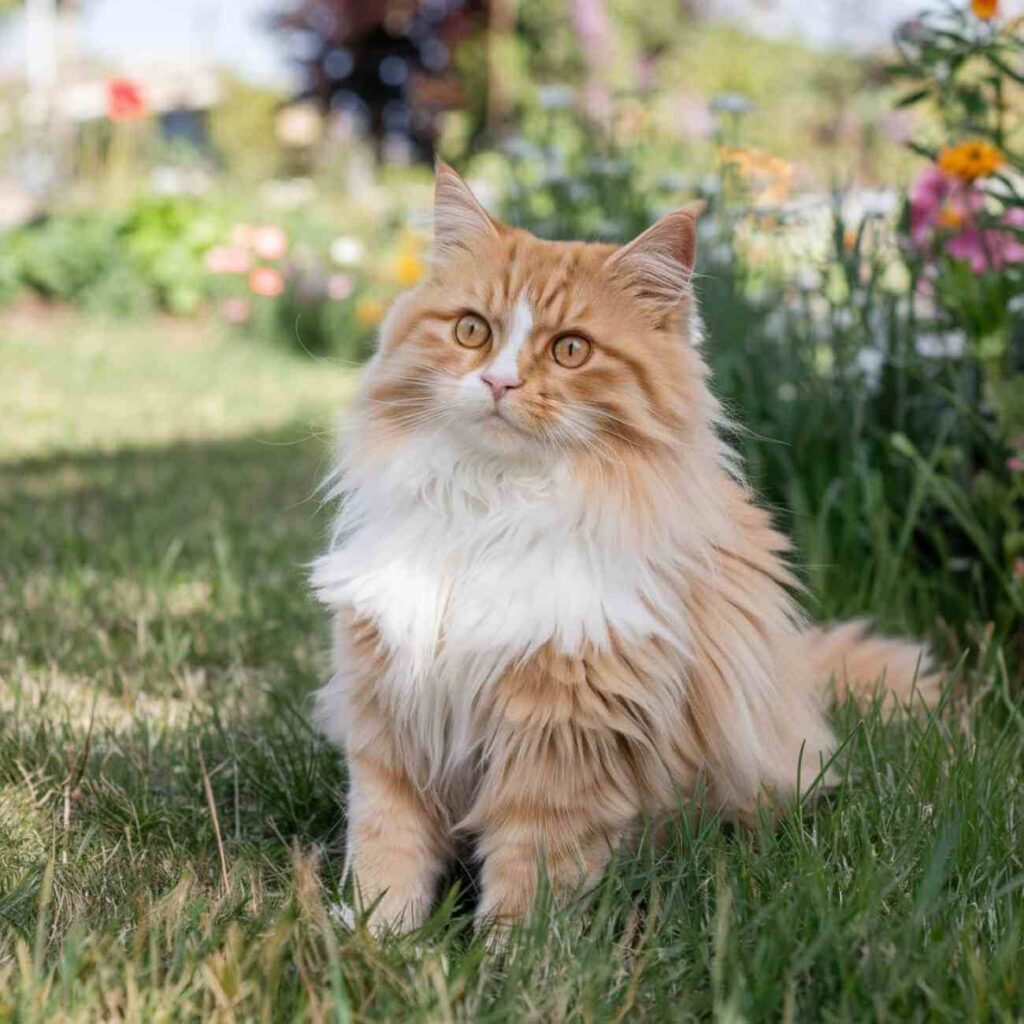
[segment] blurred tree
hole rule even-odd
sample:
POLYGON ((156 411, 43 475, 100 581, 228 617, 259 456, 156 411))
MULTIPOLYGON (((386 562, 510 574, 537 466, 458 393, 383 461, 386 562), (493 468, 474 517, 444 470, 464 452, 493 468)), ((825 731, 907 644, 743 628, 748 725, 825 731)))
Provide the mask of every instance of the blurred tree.
MULTIPOLYGON (((305 85, 299 99, 314 99, 325 112, 340 111, 352 116, 375 141, 380 154, 390 135, 410 141, 417 155, 427 157, 433 152, 438 112, 464 103, 464 84, 453 55, 461 42, 489 28, 489 0, 301 0, 273 18, 273 26, 280 32, 303 73, 305 85)), ((499 8, 510 9, 514 0, 499 0, 499 8)), ((503 28, 506 20, 499 11, 498 27, 503 28)))

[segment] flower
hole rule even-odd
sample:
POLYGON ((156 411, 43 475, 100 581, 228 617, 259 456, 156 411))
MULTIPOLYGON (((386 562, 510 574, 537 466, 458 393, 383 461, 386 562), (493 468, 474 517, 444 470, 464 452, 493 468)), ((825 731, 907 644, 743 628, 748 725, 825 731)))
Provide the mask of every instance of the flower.
POLYGON ((368 296, 363 296, 357 303, 355 313, 357 321, 364 326, 374 326, 382 320, 385 312, 383 303, 378 299, 368 296))
POLYGON ((1014 563, 1013 573, 1016 579, 1024 581, 1024 558, 1017 558, 1014 563))
POLYGON ((279 259, 284 256, 288 248, 288 238, 285 232, 277 226, 266 225, 255 228, 252 233, 251 240, 252 247, 258 256, 264 260, 273 261, 279 259))
POLYGON ((942 333, 922 333, 917 335, 915 339, 915 350, 921 357, 933 359, 956 359, 962 356, 966 347, 966 338, 962 331, 955 330, 942 333))
POLYGON ((536 96, 538 105, 541 109, 548 110, 566 109, 572 106, 575 96, 574 91, 569 86, 557 85, 541 85, 537 90, 536 96))
MULTIPOLYGON (((1009 264, 1024 262, 1024 244, 1013 235, 997 228, 979 229, 975 224, 966 224, 961 231, 946 243, 946 251, 955 258, 969 262, 975 274, 988 270, 998 270, 1009 264)), ((1002 223, 1009 227, 1024 228, 1024 209, 1010 210, 1003 218, 1002 223)))
POLYGON ((255 294, 263 297, 272 298, 281 295, 284 289, 284 278, 277 269, 269 267, 257 267, 250 272, 248 282, 250 290, 255 294))
POLYGON ((340 236, 333 241, 330 247, 330 255, 332 260, 340 266, 350 266, 358 264, 361 260, 363 255, 363 246, 360 240, 352 236, 340 236))
MULTIPOLYGON (((937 243, 952 258, 967 261, 975 273, 1001 269, 1004 265, 1024 262, 1024 244, 1013 234, 998 227, 980 228, 977 221, 985 206, 985 195, 969 181, 949 175, 933 165, 924 169, 913 186, 910 197, 910 232, 912 245, 920 252, 934 256, 937 243)), ((1024 228, 1024 210, 1015 207, 1003 216, 1002 223, 1007 228, 1024 228)))
POLYGON ((354 282, 350 275, 346 274, 333 274, 328 277, 326 284, 326 289, 328 297, 335 301, 343 301, 351 295, 354 289, 354 282))
POLYGON ((416 245, 414 241, 406 241, 401 247, 396 257, 393 268, 396 281, 402 287, 410 287, 419 281, 424 272, 424 266, 418 254, 416 245))
POLYGON ((964 213, 952 203, 945 202, 939 210, 936 218, 937 222, 941 227, 951 229, 957 229, 963 226, 965 218, 964 213))
POLYGON ((250 313, 250 304, 247 299, 240 297, 237 297, 226 300, 221 307, 221 311, 224 316, 230 323, 238 325, 245 323, 249 319, 250 313))
POLYGON ((1024 472, 1024 459, 1019 455, 1015 455, 1006 460, 1006 467, 1012 472, 1024 472))
POLYGON ((999 0, 972 0, 971 4, 971 8, 975 16, 981 20, 990 20, 998 15, 999 11, 999 0))
POLYGON ((1003 164, 1004 158, 999 149, 984 139, 966 140, 958 145, 943 147, 940 151, 937 162, 939 169, 950 176, 971 182, 978 178, 989 176, 1003 164))
POLYGON ((132 80, 124 78, 112 78, 107 82, 106 91, 106 100, 107 116, 114 122, 141 120, 147 113, 147 109, 140 85, 132 80))
POLYGON ((210 249, 205 255, 205 265, 212 274, 240 274, 245 273, 250 269, 251 261, 249 254, 245 248, 237 245, 227 246, 221 245, 210 249))
POLYGON ((755 206, 777 205, 787 198, 791 190, 795 167, 787 161, 756 148, 738 147, 720 147, 719 156, 723 163, 736 167, 739 174, 746 182, 760 189, 753 201, 755 206))

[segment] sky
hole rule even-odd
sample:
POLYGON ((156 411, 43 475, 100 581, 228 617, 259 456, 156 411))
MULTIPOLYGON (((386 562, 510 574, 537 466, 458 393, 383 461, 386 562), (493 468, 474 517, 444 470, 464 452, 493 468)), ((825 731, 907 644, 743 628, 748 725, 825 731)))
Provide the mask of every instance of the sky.
MULTIPOLYGON (((81 41, 85 52, 110 59, 124 69, 154 61, 196 62, 228 65, 253 82, 286 87, 290 84, 289 68, 265 23, 268 11, 282 7, 285 0, 83 0, 81 41)), ((895 24, 921 8, 921 0, 702 0, 707 9, 773 36, 800 35, 814 44, 861 48, 884 44, 895 24)), ((13 17, 0 30, 0 66, 5 68, 22 59, 23 46, 20 19, 13 17)), ((1012 7, 1024 5, 1024 0, 1007 0, 1012 7)))

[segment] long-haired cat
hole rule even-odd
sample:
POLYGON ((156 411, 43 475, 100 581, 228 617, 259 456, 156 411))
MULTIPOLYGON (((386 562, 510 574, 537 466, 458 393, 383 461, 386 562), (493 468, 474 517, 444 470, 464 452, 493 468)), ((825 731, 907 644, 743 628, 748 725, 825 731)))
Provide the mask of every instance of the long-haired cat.
POLYGON ((491 218, 451 167, 438 165, 431 272, 390 309, 351 418, 334 486, 340 504, 331 545, 314 566, 314 589, 334 611, 335 671, 316 701, 319 725, 345 749, 349 772, 347 865, 375 925, 411 929, 422 923, 458 838, 471 837, 481 862, 480 918, 509 923, 528 911, 543 869, 557 893, 597 880, 613 850, 636 835, 640 824, 676 809, 702 778, 716 808, 742 822, 755 818, 759 801, 783 799, 819 772, 835 744, 823 711, 830 682, 868 693, 881 681, 899 701, 933 694, 938 677, 918 672, 927 656, 918 644, 869 636, 863 622, 826 629, 805 626, 792 600, 787 542, 751 495, 735 456, 718 433, 722 411, 710 390, 692 282, 698 209, 683 207, 624 246, 543 241, 491 218))

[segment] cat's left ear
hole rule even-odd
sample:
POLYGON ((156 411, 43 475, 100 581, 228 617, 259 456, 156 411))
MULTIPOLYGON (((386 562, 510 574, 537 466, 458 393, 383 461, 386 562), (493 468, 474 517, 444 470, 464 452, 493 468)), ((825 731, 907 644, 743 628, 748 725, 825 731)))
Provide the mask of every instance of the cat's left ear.
POLYGON ((497 222, 489 215, 473 194, 465 182, 452 167, 438 159, 435 164, 434 243, 434 257, 439 258, 456 254, 460 251, 472 251, 473 244, 485 238, 498 236, 497 222))
POLYGON ((698 200, 668 214, 633 240, 614 252, 605 266, 625 279, 639 297, 659 307, 677 307, 688 294, 695 260, 697 235, 696 222, 705 207, 705 202, 698 200))

